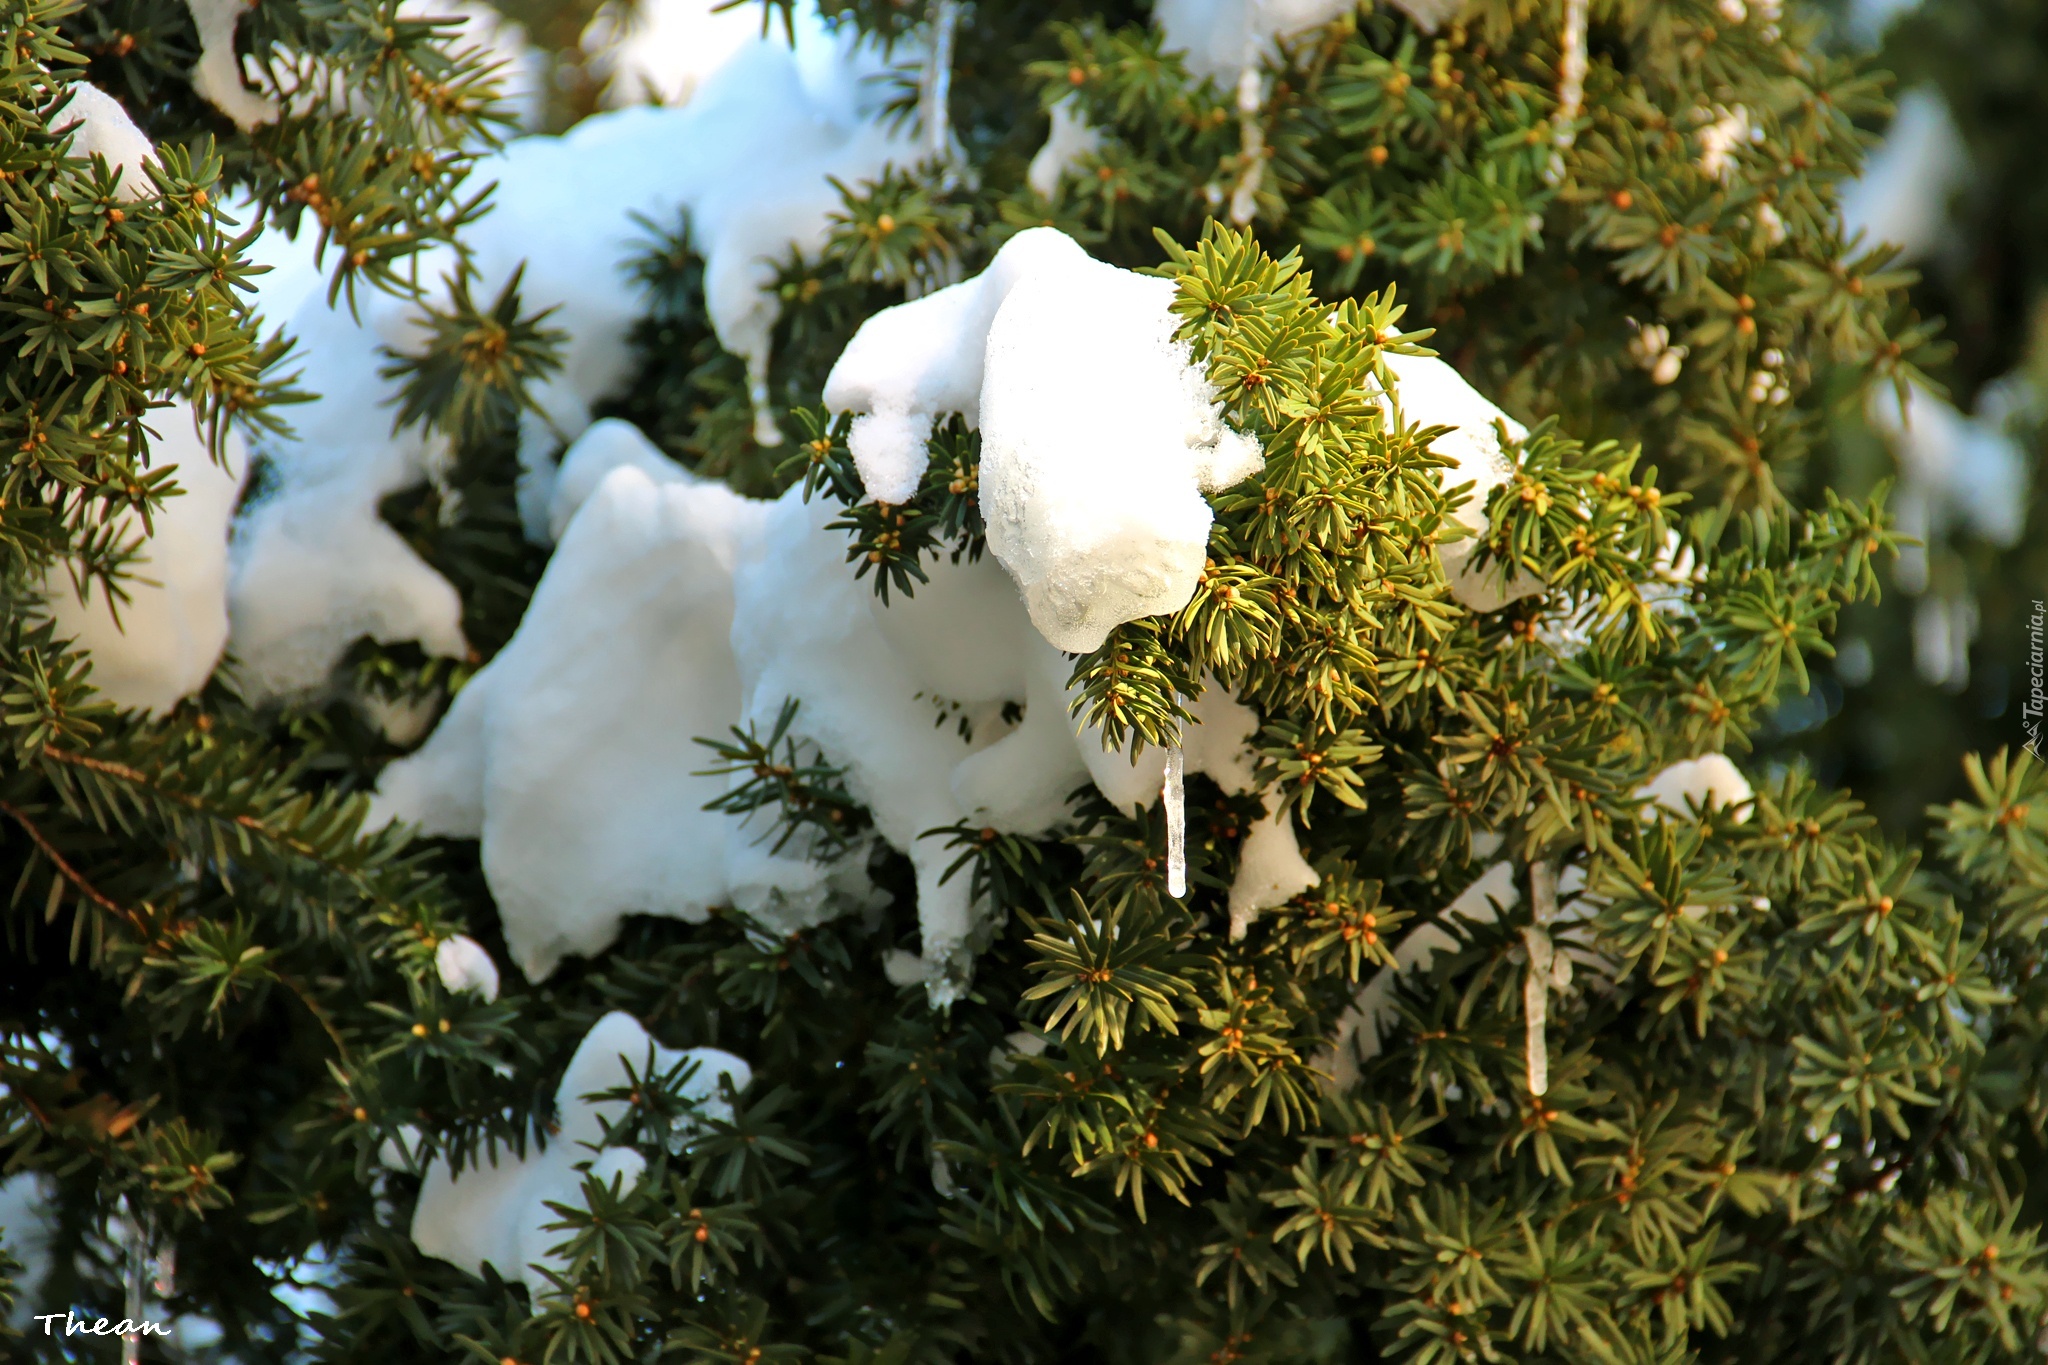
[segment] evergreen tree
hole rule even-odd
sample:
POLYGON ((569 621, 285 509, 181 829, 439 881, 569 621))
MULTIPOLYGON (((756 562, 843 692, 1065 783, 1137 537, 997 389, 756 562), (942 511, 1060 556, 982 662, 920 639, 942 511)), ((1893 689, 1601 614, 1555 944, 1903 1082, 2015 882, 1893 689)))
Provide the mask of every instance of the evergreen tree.
MULTIPOLYGON (((602 335, 616 261, 533 227, 593 211, 603 139, 737 132, 688 107, 582 124, 590 139, 494 156, 489 64, 392 0, 264 0, 231 25, 247 87, 223 90, 185 5, 15 0, 1 160, 10 337, 5 670, 6 1168, 47 1190, 47 1258, 15 1310, 211 1320, 219 1340, 143 1338, 143 1359, 457 1360, 2002 1360, 2033 1350, 2048 1314, 2041 1218, 2048 777, 2012 750, 1963 761, 1964 795, 1907 838, 1797 765, 1735 765, 1784 699, 1803 693, 1894 547, 1881 488, 1852 501, 1812 474, 1831 402, 1918 376, 1942 355, 1886 248, 1843 244, 1832 209, 1882 85, 1797 14, 1722 0, 1303 11, 1245 36, 1250 6, 853 5, 830 15, 895 72, 841 143, 712 176, 699 160, 615 159, 645 185, 631 329, 602 335), (264 458, 242 517, 232 654, 212 679, 162 707, 103 700, 116 645, 74 646, 65 602, 150 586, 134 518, 169 518, 164 400, 183 399, 224 461, 241 425, 264 458), (1023 551, 1100 570, 1047 488, 1085 500, 1147 440, 1202 463, 1141 489, 1195 500, 1207 533, 1095 579, 1033 577, 1023 551), (917 753, 1030 742, 1059 757, 1053 813, 919 825, 917 753), (991 695, 864 696, 863 660, 926 649, 958 671, 1028 602, 1059 676, 991 695), (231 192, 281 230, 324 234, 331 279, 291 352, 240 294, 255 224, 227 221, 231 192), (59 104, 86 79, 118 99, 157 148, 154 166, 84 160, 59 104), (1073 366, 1159 298, 1179 345, 1073 366), (688 734, 611 703, 715 708, 714 663, 756 694, 688 734), (273 608, 336 649, 313 670, 255 619, 273 608), (361 629, 319 576, 385 605, 400 569, 413 594, 361 629), (308 470, 339 432, 390 469, 308 470), (265 575, 291 512, 304 576, 265 575), (1077 411, 1066 445, 1016 434, 1077 411), (1067 386, 1002 389, 1019 367, 1067 386), (776 894, 739 893, 744 856, 776 894)), ((115 1340, 48 1335, 33 1319, 13 1347, 41 1359, 113 1359, 115 1340)), ((789 78, 720 94, 760 113, 816 90, 789 78)), ((766 41, 819 24, 780 5, 766 41)))
MULTIPOLYGON (((2026 742, 2033 604, 2048 590, 2041 481, 2036 473, 2017 506, 2006 488, 1974 489, 1977 499, 2001 503, 1989 519, 2005 523, 1995 536, 1952 515, 1927 538, 1924 573, 1899 574, 1883 600, 1848 612, 1840 638, 1849 666, 1781 718, 1766 746, 1803 754, 1817 771, 1854 790, 1887 827, 1903 832, 1917 828, 1927 803, 1961 794, 1956 752, 2026 742), (1930 651, 1920 638, 1937 603, 1964 604, 1964 648, 1930 651), (1927 670, 1918 656, 1955 653, 1945 670, 1927 670)), ((1952 0, 1906 12, 1891 22, 1878 58, 1904 89, 1948 112, 1956 136, 1940 186, 1923 189, 1935 231, 1911 296, 1924 314, 1941 317, 1953 354, 1931 372, 1955 408, 1975 418, 1967 439, 2003 438, 2025 471, 2039 471, 2047 432, 2040 395, 2048 390, 2048 351, 2043 350, 2042 208, 2028 132, 2042 123, 2037 71, 2044 50, 2040 16, 2029 6, 1952 0)), ((1894 453, 1857 404, 1844 403, 1824 452, 1825 481, 1847 494, 1864 492, 1895 471, 1894 453)), ((1959 449, 1955 436, 1924 422, 1925 436, 1961 475, 1977 452, 1959 449)))

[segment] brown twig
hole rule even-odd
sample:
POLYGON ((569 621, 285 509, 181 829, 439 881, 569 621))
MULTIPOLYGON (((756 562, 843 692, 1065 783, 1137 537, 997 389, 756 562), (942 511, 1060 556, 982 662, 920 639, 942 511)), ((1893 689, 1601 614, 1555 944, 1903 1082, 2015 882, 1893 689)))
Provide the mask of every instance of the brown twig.
POLYGON ((85 876, 69 863, 34 822, 21 810, 8 802, 0 801, 0 811, 17 823, 64 880, 95 905, 124 919, 139 932, 147 936, 149 932, 146 921, 136 912, 122 905, 96 888, 85 876))

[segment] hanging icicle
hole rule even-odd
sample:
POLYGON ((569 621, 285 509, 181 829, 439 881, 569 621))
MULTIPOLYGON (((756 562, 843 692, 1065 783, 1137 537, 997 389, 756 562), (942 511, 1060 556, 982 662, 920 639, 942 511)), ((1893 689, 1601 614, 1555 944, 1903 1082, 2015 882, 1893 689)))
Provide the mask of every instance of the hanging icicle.
POLYGON ((1589 0, 1565 0, 1565 7, 1557 92, 1557 109, 1554 116, 1556 128, 1556 147, 1546 171, 1546 179, 1553 184, 1560 183, 1564 174, 1563 152, 1573 145, 1576 135, 1574 123, 1583 110, 1584 85, 1588 67, 1589 0))
POLYGON ((130 1329, 122 1334, 122 1365, 139 1365, 144 1320, 146 1267, 149 1260, 147 1238, 141 1217, 137 1215, 131 1202, 124 1196, 122 1203, 124 1266, 124 1325, 130 1329))
POLYGON ((1533 922, 1522 930, 1529 965, 1523 992, 1526 1027, 1525 1053, 1528 1086, 1532 1096, 1542 1096, 1548 1090, 1547 1016, 1550 991, 1567 988, 1571 979, 1571 959, 1556 950, 1548 928, 1558 914, 1557 867, 1548 860, 1529 865, 1533 922))
POLYGON ((748 391, 754 414, 754 441, 764 447, 780 446, 784 438, 774 418, 770 400, 769 373, 769 358, 765 345, 758 354, 747 355, 747 377, 748 391))
POLYGON ((957 0, 932 0, 928 21, 929 41, 919 84, 919 114, 924 154, 928 160, 946 164, 951 158, 950 109, 950 86, 959 8, 957 0))
POLYGON ((1542 1096, 1548 1090, 1547 1008, 1554 949, 1547 930, 1532 924, 1522 930, 1529 959, 1523 994, 1527 1034, 1525 1048, 1528 1086, 1532 1096, 1542 1096))
POLYGON ((1177 737, 1165 750, 1166 761, 1162 793, 1163 810, 1166 823, 1169 894, 1176 899, 1183 898, 1187 891, 1187 873, 1184 786, 1184 753, 1177 737))
POLYGON ((1240 174, 1230 197, 1229 219, 1234 225, 1244 226, 1252 222, 1257 210, 1257 194, 1262 185, 1267 155, 1261 114, 1264 100, 1263 79, 1257 67, 1247 67, 1240 74, 1236 94, 1240 131, 1240 174))

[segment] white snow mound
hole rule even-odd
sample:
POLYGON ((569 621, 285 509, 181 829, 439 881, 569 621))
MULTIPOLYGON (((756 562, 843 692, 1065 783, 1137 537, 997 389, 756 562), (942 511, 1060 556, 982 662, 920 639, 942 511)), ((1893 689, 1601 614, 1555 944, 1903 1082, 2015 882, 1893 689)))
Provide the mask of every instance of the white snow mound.
POLYGON ((1710 753, 1694 759, 1680 761, 1667 766, 1633 793, 1638 800, 1653 801, 1665 810, 1686 816, 1695 808, 1723 807, 1733 810, 1738 823, 1748 819, 1755 793, 1747 779, 1724 754, 1710 753))
POLYGON ((656 484, 637 467, 614 469, 571 524, 511 642, 459 693, 444 720, 418 752, 389 766, 380 782, 372 819, 402 819, 436 835, 479 838, 484 866, 514 958, 531 978, 545 977, 565 953, 593 954, 612 942, 624 914, 647 913, 700 921, 747 882, 801 893, 817 889, 824 870, 798 859, 768 859, 731 817, 702 808, 727 790, 724 778, 695 776, 715 760, 696 738, 722 737, 741 714, 742 688, 728 641, 734 622, 733 571, 743 540, 757 535, 769 508, 713 483, 656 484))
MULTIPOLYGON (((933 560, 915 596, 882 601, 847 569, 845 533, 827 528, 837 509, 792 492, 768 503, 684 475, 625 423, 597 423, 568 455, 552 512, 567 528, 514 639, 468 683, 422 749, 385 770, 372 819, 404 821, 433 834, 477 838, 514 960, 531 976, 546 976, 564 954, 601 951, 630 912, 698 919, 730 903, 787 933, 859 902, 865 849, 829 866, 762 846, 765 824, 703 809, 727 789, 697 737, 724 737, 734 725, 768 733, 789 698, 800 703, 791 736, 843 771, 850 793, 872 812, 880 837, 910 858, 916 873, 924 957, 917 970, 937 1000, 963 984, 975 915, 965 875, 942 880, 954 854, 926 831, 961 824, 1039 835, 1068 819, 1068 796, 1091 779, 1126 810, 1158 800, 1163 773, 1157 749, 1135 762, 1069 717, 1069 659, 1038 636, 1009 577, 992 561, 933 560)), ((1186 766, 1236 793, 1250 789, 1258 717, 1213 682, 1192 704, 1186 766)))
POLYGON ((110 168, 121 172, 118 196, 130 203, 155 194, 145 166, 155 161, 154 147, 116 99, 88 82, 74 81, 63 87, 66 103, 52 118, 52 132, 71 134, 70 156, 85 160, 96 154, 106 159, 110 168))
POLYGON ((100 587, 82 602, 69 573, 59 566, 46 575, 44 590, 59 636, 70 638, 91 654, 93 685, 118 706, 160 716, 203 687, 212 674, 228 638, 227 583, 229 525, 247 466, 241 438, 231 427, 226 438, 226 467, 212 460, 188 402, 181 400, 145 419, 160 435, 150 443, 149 469, 171 469, 181 491, 153 513, 148 531, 132 512, 120 515, 122 541, 144 541, 122 585, 128 599, 117 607, 100 587))
MULTIPOLYGON (((704 256, 707 312, 723 346, 746 359, 759 402, 765 402, 770 335, 781 308, 772 288, 777 261, 823 248, 843 185, 871 180, 893 161, 915 159, 913 144, 873 118, 860 77, 874 62, 865 49, 821 36, 821 52, 794 52, 776 39, 751 38, 679 109, 629 109, 588 119, 563 136, 521 138, 478 164, 477 180, 495 182, 492 211, 466 234, 476 272, 472 296, 488 304, 523 262, 522 303, 529 312, 554 307, 550 323, 566 332, 561 370, 532 391, 542 413, 522 430, 522 513, 533 538, 547 538, 556 451, 591 424, 591 405, 624 382, 631 359, 627 332, 644 305, 622 267, 645 237, 633 215, 664 224, 687 212, 692 245, 704 256)), ((467 652, 456 594, 377 515, 382 499, 431 477, 447 452, 416 430, 392 432, 384 347, 410 352, 422 343, 418 315, 409 302, 367 289, 359 293, 360 320, 313 295, 289 321, 307 360, 303 383, 320 398, 293 411, 294 439, 267 442, 276 484, 245 516, 237 541, 232 593, 235 647, 255 698, 318 690, 353 640, 416 641, 431 654, 459 657, 467 652)), ((454 267, 446 252, 422 258, 420 277, 433 282, 454 267)), ((779 439, 764 411, 756 424, 763 439, 779 439)))
POLYGON ((1241 72, 1277 55, 1276 40, 1294 37, 1325 25, 1355 9, 1358 0, 1155 0, 1153 16, 1163 35, 1165 50, 1182 52, 1188 72, 1196 78, 1211 77, 1227 87, 1235 84, 1241 72))
POLYGON ((561 1219, 547 1204, 581 1206, 584 1170, 605 1180, 621 1176, 629 1188, 645 1169, 645 1159, 633 1148, 600 1148, 607 1127, 624 1117, 625 1100, 591 1101, 584 1097, 630 1085, 629 1069, 646 1078, 651 1048, 655 1075, 689 1061, 698 1064, 682 1088, 708 1118, 729 1120, 731 1108, 720 1096, 720 1080, 730 1080, 736 1093, 752 1081, 751 1067, 740 1058, 714 1048, 670 1049, 655 1043, 632 1016, 614 1010, 592 1026, 572 1058, 555 1094, 558 1130, 540 1151, 530 1144, 523 1159, 507 1152, 466 1166, 458 1176, 439 1156, 430 1163, 412 1216, 411 1237, 422 1252, 479 1275, 487 1262, 506 1278, 522 1280, 535 1295, 554 1291, 542 1268, 563 1270, 564 1262, 549 1250, 568 1235, 544 1230, 561 1219))
POLYGON ((1174 334, 1173 282, 1097 263, 1059 230, 1038 227, 1012 237, 980 276, 869 318, 836 364, 824 393, 829 406, 857 413, 848 444, 871 496, 888 503, 911 497, 926 466, 925 441, 938 415, 958 412, 983 432, 979 494, 990 548, 1018 583, 1034 624, 1050 643, 1071 653, 1093 650, 1121 621, 1177 610, 1191 598, 1202 568, 1212 515, 1203 495, 1256 473, 1264 461, 1256 442, 1224 425, 1213 387, 1174 334))
POLYGON ((981 400, 982 456, 979 493, 990 548, 1019 584, 1034 624, 1056 648, 1078 653, 1093 650, 1123 621, 1177 611, 1191 599, 1204 564, 1212 513, 1202 493, 1222 489, 1256 472, 1264 463, 1257 442, 1225 425, 1213 387, 1175 333, 1173 281, 1121 270, 1083 257, 1047 263, 1015 284, 989 329, 981 400))
MULTIPOLYGON (((1513 475, 1501 445, 1499 424, 1503 424, 1512 440, 1525 439, 1528 430, 1478 393, 1452 366, 1440 359, 1383 352, 1383 360, 1394 382, 1394 400, 1407 427, 1452 426, 1431 443, 1431 452, 1456 462, 1440 474, 1445 489, 1470 483, 1466 500, 1452 514, 1452 518, 1477 538, 1488 531, 1487 498, 1513 475)), ((1475 612, 1494 612, 1514 601, 1544 591, 1541 582, 1521 573, 1508 574, 1502 565, 1492 564, 1484 571, 1471 561, 1477 542, 1469 538, 1439 546, 1439 560, 1454 597, 1475 612)))
POLYGON ((1083 157, 1094 154, 1101 149, 1101 132, 1089 123, 1072 94, 1057 100, 1049 110, 1050 125, 1047 140, 1033 157, 1027 169, 1026 183, 1039 195, 1049 199, 1054 196, 1061 181, 1083 157))
POLYGON ((466 935, 455 935, 441 941, 436 947, 435 958, 437 973, 445 989, 453 993, 475 993, 487 1002, 495 1001, 500 990, 500 978, 495 964, 481 944, 466 935))
POLYGON ((833 367, 822 394, 829 409, 855 412, 848 445, 870 497, 885 503, 902 503, 914 495, 927 463, 926 445, 935 419, 956 412, 978 427, 986 340, 994 317, 1018 281, 1036 269, 1070 266, 1088 257, 1066 233, 1039 227, 1019 234, 1003 246, 983 273, 913 301, 880 311, 862 324, 833 367))

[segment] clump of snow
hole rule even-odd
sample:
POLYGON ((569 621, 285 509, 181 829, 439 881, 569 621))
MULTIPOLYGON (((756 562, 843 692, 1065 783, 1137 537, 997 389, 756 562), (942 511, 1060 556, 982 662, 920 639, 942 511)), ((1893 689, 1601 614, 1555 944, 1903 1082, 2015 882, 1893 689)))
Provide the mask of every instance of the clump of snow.
POLYGON ((1651 801, 1671 812, 1682 815, 1716 806, 1733 810, 1738 821, 1746 821, 1755 795, 1750 783, 1724 754, 1710 753, 1694 759, 1679 761, 1664 768, 1633 793, 1638 800, 1651 801))
POLYGON ((496 1000, 500 987, 500 979, 496 966, 483 946, 467 935, 455 935, 443 940, 436 946, 435 961, 438 975, 445 989, 453 993, 473 992, 488 1002, 496 1000))
POLYGON ((1225 426, 1213 387, 1174 334, 1173 282, 1098 263, 1055 228, 1018 233, 980 276, 869 318, 836 365, 825 390, 828 405, 859 412, 848 443, 872 496, 891 503, 911 496, 926 464, 925 440, 937 415, 957 411, 983 430, 979 493, 991 550, 1017 581, 1036 626, 1054 646, 1072 652, 1094 650, 1121 621, 1177 610, 1191 598, 1203 565, 1212 515, 1203 495, 1256 473, 1264 459, 1255 441, 1225 426))
POLYGON ((480 839, 483 864, 515 959, 530 977, 546 976, 564 953, 595 953, 612 940, 625 913, 663 914, 698 921, 732 897, 737 882, 807 892, 822 884, 823 870, 797 859, 770 859, 729 816, 702 808, 726 790, 724 779, 696 775, 713 761, 698 736, 722 737, 741 715, 741 684, 728 641, 734 625, 734 569, 744 540, 758 535, 769 508, 713 483, 656 483, 635 466, 614 468, 570 524, 511 642, 466 685, 422 750, 386 769, 373 809, 375 818, 399 818, 437 835, 480 839))
POLYGON ((172 471, 181 493, 166 500, 145 528, 139 515, 123 512, 118 519, 120 541, 137 549, 120 584, 128 600, 116 604, 100 584, 82 601, 71 574, 60 565, 46 574, 43 591, 58 633, 90 652, 93 685, 120 707, 162 715, 206 685, 229 637, 227 604, 228 528, 246 468, 242 439, 231 427, 226 437, 226 467, 213 462, 189 404, 181 400, 146 419, 159 435, 150 442, 149 469, 172 471))
MULTIPOLYGON (((520 627, 507 647, 468 683, 422 750, 385 770, 373 813, 443 835, 481 839, 483 862, 514 959, 532 976, 546 975, 564 953, 601 950, 628 912, 698 918, 730 903, 787 932, 852 905, 862 853, 822 866, 794 847, 775 857, 761 842, 765 824, 703 809, 728 789, 697 740, 749 725, 766 734, 789 699, 799 702, 791 736, 843 770, 848 791, 874 815, 877 835, 909 857, 916 874, 924 959, 902 969, 943 1000, 963 984, 975 914, 964 875, 943 880, 954 855, 926 831, 963 822, 1021 834, 1043 834, 1068 818, 1068 797, 1091 778, 1126 809, 1149 805, 1161 792, 1158 749, 1133 762, 1069 716, 1069 660, 1038 636, 1011 581, 994 562, 936 559, 914 596, 883 601, 848 572, 834 507, 792 493, 765 503, 683 475, 624 423, 596 424, 566 459, 554 514, 567 528, 520 627)), ((1214 684, 1191 704, 1187 766, 1234 792, 1250 789, 1257 716, 1214 684)))
POLYGON ((1286 904, 1296 896, 1320 884, 1320 876, 1301 855, 1290 809, 1278 809, 1277 794, 1267 796, 1267 812, 1252 824, 1242 843, 1239 866, 1228 895, 1229 938, 1241 940, 1259 912, 1286 904))
POLYGON ((981 274, 904 304, 882 310, 865 321, 835 363, 822 393, 828 408, 855 413, 848 446, 870 496, 885 503, 903 503, 914 495, 929 459, 926 445, 936 419, 957 412, 972 426, 979 426, 986 339, 996 314, 1019 281, 1040 269, 1057 269, 1088 257, 1067 235, 1047 227, 1024 231, 1007 242, 981 274))
POLYGON ((156 192, 145 168, 156 161, 154 147, 117 100, 89 82, 75 81, 63 86, 63 104, 51 117, 51 130, 58 135, 70 134, 69 156, 85 160, 96 154, 106 160, 110 168, 120 171, 118 197, 131 202, 151 196, 156 192))
MULTIPOLYGON (((749 5, 725 5, 722 0, 608 0, 596 12, 579 39, 588 70, 604 83, 600 101, 609 109, 638 104, 683 105, 743 47, 763 34, 764 9, 749 5)), ((798 4, 791 13, 792 20, 814 29, 818 23, 814 5, 798 4)), ((781 16, 773 16, 771 25, 779 29, 781 16)))
POLYGON ((1047 139, 1029 163, 1026 178, 1028 186, 1043 198, 1053 198, 1060 182, 1083 157, 1095 154, 1101 148, 1101 132, 1088 122, 1073 95, 1069 94, 1056 101, 1049 110, 1050 127, 1047 139))
POLYGON ((1924 258, 1941 243, 1949 217, 1950 199, 1968 178, 1970 158, 1944 98, 1934 90, 1916 87, 1898 97, 1895 117, 1881 144, 1866 158, 1859 176, 1842 187, 1839 203, 1844 238, 1853 238, 1861 232, 1865 248, 1887 242, 1901 248, 1899 260, 1908 262, 1924 258))
POLYGON ((1165 51, 1182 53, 1188 72, 1197 79, 1210 77, 1226 88, 1235 88, 1242 72, 1277 54, 1277 41, 1295 37, 1327 24, 1355 10, 1357 0, 1155 0, 1153 16, 1163 35, 1165 51))
MULTIPOLYGON (((531 535, 546 536, 555 450, 589 425, 591 404, 624 381, 630 361, 627 333, 642 304, 622 268, 641 233, 632 215, 666 222, 687 211, 692 242, 706 260, 706 305, 721 344, 745 358, 762 408, 758 435, 779 440, 765 411, 769 338, 781 307, 772 287, 777 260, 823 247, 842 184, 859 184, 915 150, 874 116, 861 78, 875 60, 867 50, 833 38, 816 54, 756 37, 744 44, 683 109, 631 109, 587 120, 562 137, 524 137, 479 164, 477 179, 496 183, 493 211, 467 232, 477 298, 488 302, 522 263, 525 309, 557 308, 550 322, 567 332, 562 368, 532 392, 544 416, 526 426, 522 459, 530 469, 521 501, 531 535)), ((355 638, 417 642, 432 655, 466 654, 457 595, 377 515, 384 497, 422 481, 446 451, 417 430, 391 432, 385 348, 414 352, 422 342, 418 315, 410 302, 370 291, 359 295, 360 319, 311 296, 290 323, 309 361, 303 381, 320 399, 293 412, 296 437, 267 443, 275 484, 246 516, 237 539, 232 602, 236 648, 250 693, 259 698, 318 689, 355 638)), ((441 252, 422 258, 421 277, 430 282, 453 269, 453 258, 441 252)))
POLYGON ((1493 491, 1509 482, 1512 472, 1502 449, 1501 430, 1516 442, 1527 437, 1527 430, 1478 393, 1455 369, 1441 359, 1382 352, 1381 356, 1394 382, 1393 398, 1405 427, 1451 426, 1431 443, 1430 452, 1456 462, 1440 476, 1446 489, 1469 483, 1465 501, 1450 515, 1474 537, 1440 545, 1437 555, 1454 597, 1476 612, 1490 612, 1545 590, 1541 581, 1495 562, 1483 569, 1471 561, 1478 542, 1488 531, 1487 501, 1493 491))
POLYGON ((536 1295, 554 1290, 543 1269, 563 1270, 565 1262, 551 1251, 566 1235, 545 1230, 562 1217, 547 1205, 581 1206, 585 1171, 604 1181, 620 1179, 630 1187, 645 1170, 645 1159, 631 1148, 602 1148, 605 1131, 624 1117, 629 1105, 622 1099, 595 1101, 585 1097, 630 1086, 636 1073, 643 1080, 692 1062, 696 1067, 680 1088, 706 1118, 729 1121, 731 1108, 720 1096, 721 1082, 729 1081, 735 1094, 751 1083, 752 1071, 744 1060, 711 1047, 675 1051, 655 1043, 632 1016, 616 1010, 600 1019, 578 1045, 556 1093, 557 1128, 542 1151, 530 1145, 524 1158, 501 1152, 454 1173, 445 1158, 436 1157, 427 1169, 413 1215, 411 1235, 421 1252, 480 1275, 486 1262, 507 1278, 520 1280, 536 1295))
POLYGON ((989 328, 981 400, 981 503, 990 549, 1017 580, 1035 625, 1054 646, 1070 652, 1092 651, 1121 622, 1178 610, 1191 599, 1204 563, 1212 514, 1202 493, 1227 487, 1257 471, 1264 459, 1255 441, 1224 424, 1213 387, 1174 332, 1172 281, 1127 272, 1080 256, 1046 264, 1014 285, 989 328))
POLYGON ((547 512, 551 538, 559 542, 576 513, 615 467, 629 466, 642 472, 654 485, 701 482, 656 447, 635 425, 621 419, 607 417, 592 424, 564 453, 552 489, 547 512))
POLYGON ((279 113, 277 102, 248 88, 235 47, 236 30, 241 16, 252 7, 253 0, 187 0, 187 6, 196 27, 202 53, 191 75, 195 92, 229 117, 245 133, 277 120, 279 113))

